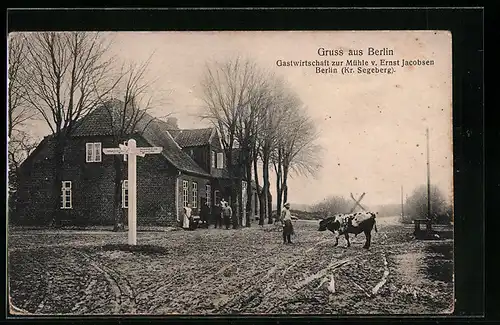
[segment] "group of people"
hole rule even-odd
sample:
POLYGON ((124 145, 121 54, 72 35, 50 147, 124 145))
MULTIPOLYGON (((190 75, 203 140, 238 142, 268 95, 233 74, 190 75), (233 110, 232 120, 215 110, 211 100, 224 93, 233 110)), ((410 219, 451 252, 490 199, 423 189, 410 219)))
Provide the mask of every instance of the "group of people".
POLYGON ((232 227, 233 229, 237 228, 237 221, 232 209, 228 202, 223 199, 214 206, 213 213, 210 213, 210 208, 209 203, 202 204, 200 208, 200 216, 199 221, 195 221, 192 211, 191 205, 189 203, 183 210, 182 228, 186 230, 193 230, 199 227, 208 228, 210 224, 213 224, 215 228, 224 228, 229 229, 232 227))
MULTIPOLYGON (((232 209, 228 202, 223 198, 219 203, 214 206, 213 212, 211 215, 209 203, 202 204, 200 211, 200 218, 199 222, 194 222, 194 218, 192 214, 192 210, 189 203, 187 207, 184 207, 184 213, 182 223, 182 227, 186 230, 193 230, 201 226, 201 227, 209 228, 210 223, 214 225, 214 228, 221 228, 231 229, 229 228, 237 229, 237 221, 232 209)), ((291 237, 294 233, 294 231, 289 203, 285 203, 279 221, 281 222, 283 230, 283 244, 291 244, 291 237)))

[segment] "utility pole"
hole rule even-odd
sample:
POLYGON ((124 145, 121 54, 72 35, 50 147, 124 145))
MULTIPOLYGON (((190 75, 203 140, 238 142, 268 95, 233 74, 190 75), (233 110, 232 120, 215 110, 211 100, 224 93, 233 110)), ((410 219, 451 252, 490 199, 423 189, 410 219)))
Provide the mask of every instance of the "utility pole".
POLYGON ((426 128, 427 152, 427 218, 429 219, 431 218, 431 214, 430 195, 430 166, 429 147, 429 130, 430 129, 426 128))

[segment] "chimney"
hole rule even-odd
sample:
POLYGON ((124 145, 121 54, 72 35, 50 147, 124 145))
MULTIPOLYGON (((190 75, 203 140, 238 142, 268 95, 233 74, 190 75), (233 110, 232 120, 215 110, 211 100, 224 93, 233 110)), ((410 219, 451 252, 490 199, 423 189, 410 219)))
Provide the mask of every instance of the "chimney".
POLYGON ((168 117, 166 121, 166 122, 171 130, 177 130, 179 129, 178 124, 178 119, 174 117, 168 117))

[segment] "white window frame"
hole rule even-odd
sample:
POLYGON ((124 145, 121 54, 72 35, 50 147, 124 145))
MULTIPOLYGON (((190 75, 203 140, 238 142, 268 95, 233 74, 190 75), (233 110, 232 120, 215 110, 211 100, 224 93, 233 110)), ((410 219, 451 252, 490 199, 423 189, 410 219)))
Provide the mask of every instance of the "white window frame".
POLYGON ((206 184, 205 188, 206 192, 206 201, 208 204, 208 206, 211 206, 212 205, 211 200, 211 186, 210 184, 206 184))
POLYGON ((187 207, 189 202, 189 182, 187 180, 183 180, 183 207, 187 207))
POLYGON ((223 169, 224 167, 224 154, 222 152, 218 152, 220 153, 217 153, 217 168, 219 169, 223 169))
POLYGON ((220 192, 219 190, 215 190, 214 193, 214 199, 213 197, 214 201, 214 205, 215 205, 219 202, 216 201, 217 199, 218 194, 220 197, 220 192))
POLYGON ((123 180, 122 183, 122 208, 128 208, 129 198, 128 180, 123 180))
POLYGON ((70 181, 62 181, 61 188, 61 209, 72 209, 72 182, 70 181))
POLYGON ((198 183, 196 182, 192 182, 192 196, 193 194, 192 203, 192 208, 196 208, 198 207, 197 202, 198 204, 198 183))
POLYGON ((213 149, 211 152, 211 166, 212 168, 216 168, 216 153, 213 149))
POLYGON ((97 142, 95 143, 86 143, 86 162, 88 163, 97 162, 101 162, 102 160, 102 146, 101 142, 97 142))

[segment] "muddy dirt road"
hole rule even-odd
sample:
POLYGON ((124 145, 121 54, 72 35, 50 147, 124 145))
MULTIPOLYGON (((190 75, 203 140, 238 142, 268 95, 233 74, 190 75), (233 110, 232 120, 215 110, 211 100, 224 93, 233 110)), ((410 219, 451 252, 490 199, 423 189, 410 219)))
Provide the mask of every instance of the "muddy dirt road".
POLYGON ((364 234, 352 238, 350 248, 344 248, 343 237, 338 247, 333 247, 333 235, 329 232, 317 232, 317 222, 295 221, 296 236, 292 245, 282 245, 281 233, 272 231, 272 226, 246 228, 237 230, 203 229, 193 231, 139 232, 136 251, 126 250, 127 234, 104 231, 48 231, 41 230, 9 231, 8 264, 11 297, 13 305, 30 313, 45 314, 146 314, 156 315, 177 314, 429 314, 452 313, 453 299, 452 240, 418 241, 412 240, 407 229, 393 220, 379 218, 378 233, 373 233, 372 246, 369 251, 362 249, 364 234))

